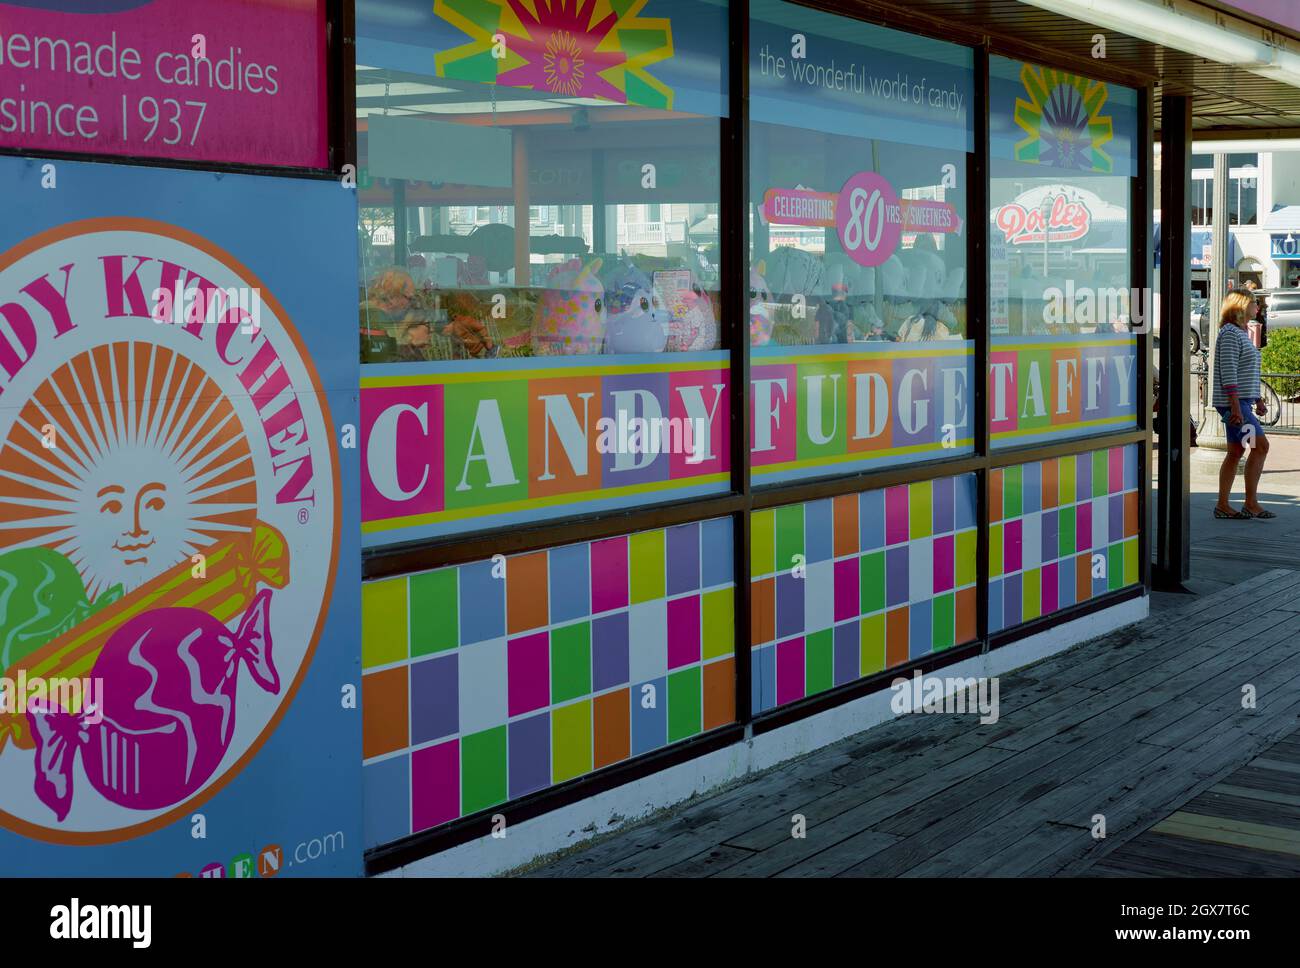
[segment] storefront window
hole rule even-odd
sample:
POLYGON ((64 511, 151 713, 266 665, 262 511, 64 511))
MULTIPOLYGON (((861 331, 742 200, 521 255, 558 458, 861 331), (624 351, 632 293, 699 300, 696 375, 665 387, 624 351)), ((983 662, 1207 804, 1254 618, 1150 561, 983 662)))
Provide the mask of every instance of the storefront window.
POLYGON ((756 484, 849 471, 969 451, 972 444, 966 278, 966 164, 971 145, 972 56, 970 50, 773 0, 751 3, 750 50, 750 301, 752 461, 756 484))
POLYGON ((357 122, 359 163, 360 332, 363 367, 363 531, 376 543, 727 490, 727 332, 722 318, 719 202, 720 119, 726 103, 718 51, 726 49, 726 6, 711 0, 658 0, 621 12, 605 7, 566 12, 546 5, 360 2, 358 8, 357 122))
POLYGON ((1136 419, 1136 331, 1141 325, 1131 275, 1132 183, 1137 174, 1135 155, 1137 115, 1135 91, 1040 66, 993 57, 990 81, 990 335, 989 400, 992 447, 1000 448, 1132 427, 1136 419))

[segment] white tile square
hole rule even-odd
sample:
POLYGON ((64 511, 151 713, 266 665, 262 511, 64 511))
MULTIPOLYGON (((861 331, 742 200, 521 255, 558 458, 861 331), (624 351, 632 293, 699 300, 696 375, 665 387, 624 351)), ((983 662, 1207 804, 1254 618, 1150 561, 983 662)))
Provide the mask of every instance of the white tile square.
POLYGON ((1041 513, 1031 513, 1022 518, 1022 568, 1026 570, 1041 566, 1042 541, 1041 534, 1041 513))
POLYGON ((1094 551, 1104 552, 1109 544, 1109 502, 1108 497, 1101 497, 1092 499, 1092 546, 1094 551))
POLYGON ((666 600, 659 600, 632 605, 629 610, 629 664, 630 676, 633 683, 643 682, 666 675, 668 664, 667 657, 666 600))
POLYGON ((822 561, 808 564, 804 584, 805 608, 804 629, 811 632, 829 628, 834 624, 834 570, 832 561, 822 561))
POLYGON ((506 723, 508 718, 507 638, 501 637, 483 641, 462 647, 458 653, 459 699, 460 728, 462 734, 474 733, 506 723))
POLYGON ((933 597, 933 538, 912 539, 909 543, 909 601, 913 603, 928 600, 933 597))

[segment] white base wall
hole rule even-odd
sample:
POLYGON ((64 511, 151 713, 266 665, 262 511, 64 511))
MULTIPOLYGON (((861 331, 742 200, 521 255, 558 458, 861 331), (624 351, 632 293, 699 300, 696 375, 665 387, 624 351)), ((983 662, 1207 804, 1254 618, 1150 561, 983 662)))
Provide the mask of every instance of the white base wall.
MULTIPOLYGON (((691 760, 509 827, 504 838, 483 837, 420 860, 380 876, 393 877, 485 876, 503 873, 641 820, 651 814, 738 779, 831 744, 896 717, 890 706, 894 691, 885 689, 826 711, 691 760)), ((1070 622, 996 650, 941 669, 935 675, 946 677, 991 677, 1001 675, 1148 617, 1149 599, 1143 596, 1070 622)), ((509 818, 508 805, 500 812, 509 818)))

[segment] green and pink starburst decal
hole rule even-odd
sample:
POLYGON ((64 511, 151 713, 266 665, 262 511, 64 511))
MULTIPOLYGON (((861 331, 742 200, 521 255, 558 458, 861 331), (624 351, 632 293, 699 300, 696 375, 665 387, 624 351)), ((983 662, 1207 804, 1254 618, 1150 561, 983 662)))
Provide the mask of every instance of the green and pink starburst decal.
POLYGON ((671 110, 674 91, 649 72, 649 67, 674 55, 670 20, 640 16, 650 0, 435 0, 434 13, 471 38, 468 43, 437 53, 434 67, 439 77, 523 88, 550 95, 590 98, 671 110))
POLYGON ((1039 68, 1025 63, 1020 76, 1028 99, 1016 98, 1015 121, 1028 135, 1015 145, 1016 160, 1060 168, 1108 173, 1113 170, 1112 158, 1102 147, 1113 138, 1112 117, 1102 113, 1108 94, 1106 83, 1051 68, 1039 68))

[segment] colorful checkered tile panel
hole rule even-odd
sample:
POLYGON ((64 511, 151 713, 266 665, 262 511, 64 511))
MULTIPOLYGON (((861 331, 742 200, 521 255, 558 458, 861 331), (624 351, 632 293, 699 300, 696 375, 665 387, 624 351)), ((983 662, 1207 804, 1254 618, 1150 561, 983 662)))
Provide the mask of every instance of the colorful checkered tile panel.
POLYGON ((976 638, 976 480, 972 474, 787 506, 754 514, 751 529, 751 709, 757 714, 976 638))
POLYGON ((719 519, 467 564, 363 585, 362 636, 366 846, 389 843, 735 721, 733 534, 731 519, 719 519))
POLYGON ((989 482, 990 547, 989 622, 991 634, 1140 581, 1138 550, 1139 514, 1138 445, 1126 445, 992 471, 989 482))

